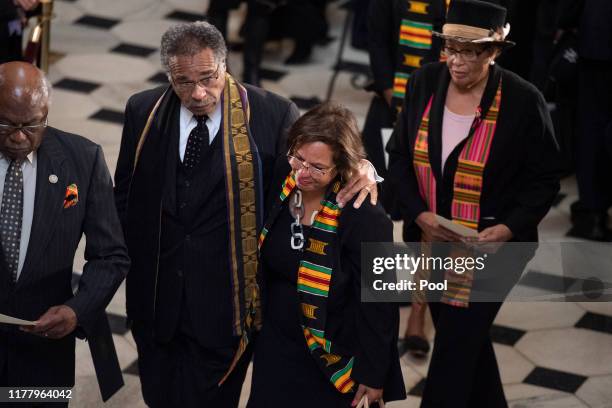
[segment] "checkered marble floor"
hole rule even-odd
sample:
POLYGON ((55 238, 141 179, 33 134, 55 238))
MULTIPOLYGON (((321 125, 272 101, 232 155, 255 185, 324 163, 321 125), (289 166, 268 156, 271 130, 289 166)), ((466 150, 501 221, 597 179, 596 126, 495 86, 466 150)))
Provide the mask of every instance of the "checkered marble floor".
MULTIPOLYGON (((57 57, 49 73, 54 89, 49 121, 52 126, 83 135, 102 145, 109 167, 114 171, 118 154, 125 102, 131 94, 166 82, 165 74, 160 70, 158 44, 162 33, 173 23, 201 19, 207 7, 207 0, 57 0, 55 4, 55 19, 53 23, 51 47, 57 57)), ((508 303, 504 305, 491 332, 507 397, 513 408, 533 407, 544 408, 612 407, 612 303, 540 303, 508 303)), ((291 44, 287 42, 269 43, 264 59, 263 87, 294 100, 300 108, 306 109, 325 97, 339 45, 340 36, 346 13, 334 3, 329 10, 331 35, 337 39, 324 47, 316 47, 309 65, 288 68, 282 61, 290 54, 291 44)), ((111 407, 144 407, 140 392, 134 340, 125 327, 124 290, 122 286, 107 309, 126 385, 105 405, 111 407)), ((102 406, 88 347, 79 341, 77 350, 75 398, 71 407, 102 406)), ((565 179, 556 204, 540 226, 543 239, 562 240, 569 227, 569 206, 577 195, 574 179, 565 179)), ((363 78, 351 73, 340 73, 333 97, 353 110, 362 125, 370 98, 366 92, 353 86, 363 78)), ((419 361, 405 355, 402 359, 402 368, 409 395, 406 401, 387 404, 393 408, 418 407, 429 361, 419 361)), ((545 271, 530 271, 528 285, 541 288, 563 277, 545 271)), ((232 49, 239 49, 237 35, 244 13, 243 9, 231 13, 229 28, 232 49)), ((367 54, 348 47, 343 58, 354 62, 355 71, 360 71, 367 62, 367 54)), ((228 65, 235 74, 241 74, 240 52, 231 52, 228 65)), ((243 389, 241 404, 246 405, 250 384, 248 378, 243 389)), ((82 270, 82 249, 74 270, 82 270)), ((403 324, 410 309, 402 308, 403 324)), ((428 321, 428 335, 433 338, 433 329, 428 321)), ((400 227, 398 223, 395 230, 399 237, 400 227)))

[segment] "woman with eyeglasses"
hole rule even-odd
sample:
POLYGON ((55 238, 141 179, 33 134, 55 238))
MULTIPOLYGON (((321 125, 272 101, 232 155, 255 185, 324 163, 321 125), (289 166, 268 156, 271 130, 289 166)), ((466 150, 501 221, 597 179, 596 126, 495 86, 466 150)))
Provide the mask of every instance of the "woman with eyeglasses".
POLYGON ((289 130, 287 160, 278 164, 271 193, 268 217, 260 237, 260 264, 266 303, 263 307, 264 325, 256 341, 249 408, 351 407, 367 396, 373 408, 380 401, 404 399, 406 395, 399 363, 397 344, 399 317, 397 306, 389 303, 361 303, 361 242, 393 242, 392 225, 381 207, 365 201, 358 210, 350 202, 341 209, 336 202, 336 193, 356 170, 365 153, 355 119, 346 108, 330 103, 319 106, 306 113, 289 130))
MULTIPOLYGON (((506 9, 492 3, 473 0, 452 0, 442 33, 433 33, 444 40, 445 63, 431 63, 416 71, 410 78, 403 109, 388 147, 391 164, 387 178, 394 186, 410 242, 457 242, 465 239, 438 224, 437 214, 478 232, 473 246, 480 243, 537 242, 539 223, 548 211, 559 189, 558 153, 551 120, 544 98, 536 88, 516 75, 496 65, 495 60, 505 48, 514 44, 506 39, 510 28, 506 21, 506 9)), ((419 300, 428 302, 436 331, 433 350, 421 407, 480 407, 495 408, 507 406, 489 331, 508 291, 521 274, 522 267, 498 264, 486 266, 482 273, 472 270, 461 276, 452 270, 441 271, 438 278, 447 280, 448 289, 419 300), (485 276, 492 282, 504 282, 490 303, 480 302, 477 297, 485 276)), ((530 255, 522 254, 517 263, 526 262, 530 255)))

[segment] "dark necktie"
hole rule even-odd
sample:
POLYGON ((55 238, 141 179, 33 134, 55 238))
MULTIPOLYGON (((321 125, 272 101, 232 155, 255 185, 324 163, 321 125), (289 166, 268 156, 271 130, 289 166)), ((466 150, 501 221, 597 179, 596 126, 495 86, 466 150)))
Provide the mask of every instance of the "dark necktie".
POLYGON ((19 262, 19 258, 21 234, 23 205, 23 174, 21 166, 23 162, 22 160, 12 160, 6 173, 0 213, 0 238, 7 267, 12 276, 12 281, 16 283, 19 262))
POLYGON ((199 163, 202 155, 206 152, 209 146, 209 132, 205 121, 209 118, 205 115, 203 116, 195 116, 197 123, 196 127, 190 132, 187 143, 183 163, 184 167, 188 170, 193 170, 199 163))

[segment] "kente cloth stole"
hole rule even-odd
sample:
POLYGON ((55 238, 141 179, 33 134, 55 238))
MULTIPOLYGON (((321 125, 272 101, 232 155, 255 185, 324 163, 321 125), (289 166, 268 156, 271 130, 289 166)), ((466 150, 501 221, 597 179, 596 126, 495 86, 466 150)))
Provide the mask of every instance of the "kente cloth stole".
MULTIPOLYGON (((340 188, 340 182, 335 182, 324 200, 307 236, 307 246, 304 251, 298 268, 297 287, 301 308, 301 324, 306 343, 315 361, 324 374, 340 393, 349 393, 354 389, 355 383, 351 378, 354 358, 343 351, 341 346, 325 337, 325 329, 327 314, 327 306, 328 296, 338 250, 337 243, 337 237, 338 221, 341 211, 336 202, 336 195, 340 188)), ((260 235, 259 242, 260 251, 265 241, 265 237, 283 208, 283 202, 290 196, 296 185, 294 172, 291 172, 283 183, 280 195, 260 235)))
POLYGON ((432 47, 433 16, 434 10, 432 6, 432 0, 418 1, 402 0, 404 3, 400 26, 398 52, 396 59, 396 64, 393 87, 393 106, 401 109, 406 92, 408 80, 413 71, 421 67, 423 63, 430 62, 428 58, 432 47))
MULTIPOLYGON (((258 260, 257 243, 257 232, 262 225, 263 215, 262 169, 258 150, 249 128, 250 111, 246 89, 233 78, 230 74, 226 74, 225 85, 222 98, 223 118, 222 129, 228 225, 229 237, 229 258, 233 311, 233 333, 241 338, 236 355, 228 371, 219 383, 223 383, 235 366, 248 345, 253 333, 261 327, 261 316, 259 290, 256 278, 258 260)), ((164 111, 163 106, 166 94, 173 91, 170 87, 157 102, 150 114, 137 146, 134 169, 138 163, 138 159, 152 124, 157 118, 158 111, 164 111)))
MULTIPOLYGON (((502 84, 500 80, 495 97, 488 111, 482 119, 477 113, 472 125, 470 134, 459 156, 453 184, 453 198, 451 206, 452 221, 477 231, 480 217, 480 201, 483 183, 483 174, 489 155, 495 133, 502 93, 502 84)), ((413 161, 420 194, 427 204, 429 211, 436 213, 436 180, 432 170, 429 158, 428 142, 429 128, 429 116, 434 97, 431 96, 422 118, 415 141, 413 161)), ((469 269, 461 275, 448 270, 444 273, 444 278, 448 283, 448 287, 442 295, 441 302, 458 307, 468 307, 473 280, 473 270, 469 269)), ((451 256, 465 255, 464 251, 458 250, 452 250, 451 256)), ((425 270, 420 272, 419 278, 424 279, 425 270)), ((418 294, 417 300, 422 301, 418 294)), ((424 249, 430 245, 423 245, 424 249)))

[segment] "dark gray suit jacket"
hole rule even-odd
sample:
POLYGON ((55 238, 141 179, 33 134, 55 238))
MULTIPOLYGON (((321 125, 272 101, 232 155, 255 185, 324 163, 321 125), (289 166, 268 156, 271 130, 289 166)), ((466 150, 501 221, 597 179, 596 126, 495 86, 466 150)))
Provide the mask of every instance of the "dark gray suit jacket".
POLYGON ((52 306, 66 304, 74 310, 78 319, 78 330, 60 340, 46 339, 18 331, 14 326, 0 325, 0 378, 14 386, 72 386, 74 382, 74 338, 79 332, 88 338, 98 373, 115 351, 106 321, 103 317, 104 310, 127 273, 129 261, 114 203, 112 181, 100 146, 82 137, 49 127, 37 152, 37 173, 34 212, 31 233, 26 258, 19 280, 14 285, 4 265, 4 260, 0 258, 0 312, 28 320, 36 320, 52 306), (73 294, 71 283, 75 252, 83 233, 86 237, 85 265, 77 293, 73 294), (64 208, 67 187, 74 183, 78 189, 78 201, 76 205, 64 208), (57 175, 57 183, 50 182, 50 175, 57 175), (105 338, 106 345, 98 343, 105 338))

